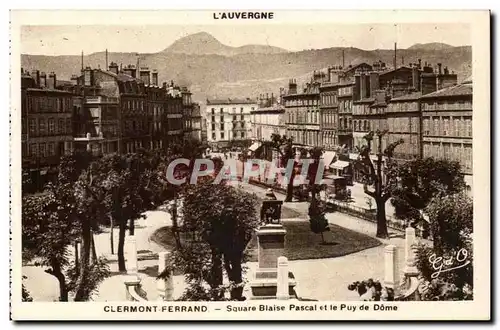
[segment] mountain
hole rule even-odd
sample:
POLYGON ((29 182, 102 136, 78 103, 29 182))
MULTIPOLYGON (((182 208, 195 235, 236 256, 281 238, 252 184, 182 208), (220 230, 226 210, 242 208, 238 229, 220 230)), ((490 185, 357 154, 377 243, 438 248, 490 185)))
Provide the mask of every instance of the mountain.
POLYGON ((410 50, 441 50, 453 48, 455 47, 444 43, 433 42, 435 43, 427 43, 423 44, 419 43, 415 44, 408 48, 410 50))
MULTIPOLYGON (((210 54, 189 54, 165 51, 140 55, 140 65, 159 70, 159 82, 174 80, 178 85, 190 87, 195 101, 204 102, 208 98, 219 97, 255 97, 261 93, 279 93, 280 88, 287 87, 289 78, 296 78, 299 85, 307 80, 312 71, 327 68, 328 66, 341 64, 343 51, 346 65, 364 62, 371 63, 381 60, 392 66, 394 54, 393 50, 378 49, 369 51, 356 48, 334 48, 270 54, 246 53, 229 56, 210 54)), ((459 83, 472 74, 472 51, 470 46, 463 46, 435 50, 431 49, 398 49, 398 65, 407 64, 417 62, 419 58, 433 65, 440 63, 458 74, 459 83)), ((57 56, 21 55, 21 66, 28 70, 38 69, 46 73, 55 72, 58 79, 69 80, 72 74, 80 74, 81 56, 57 56)), ((124 65, 137 63, 136 53, 108 53, 108 60, 124 65)), ((84 65, 96 68, 105 66, 105 52, 100 52, 84 56, 84 65)), ((214 42, 206 37, 207 44, 213 48, 214 42)))
POLYGON ((263 45, 248 45, 237 47, 233 47, 225 45, 211 35, 205 32, 202 32, 194 34, 179 39, 167 48, 162 51, 166 53, 179 53, 191 55, 214 55, 231 56, 243 54, 269 54, 284 53, 288 51, 278 47, 263 45))

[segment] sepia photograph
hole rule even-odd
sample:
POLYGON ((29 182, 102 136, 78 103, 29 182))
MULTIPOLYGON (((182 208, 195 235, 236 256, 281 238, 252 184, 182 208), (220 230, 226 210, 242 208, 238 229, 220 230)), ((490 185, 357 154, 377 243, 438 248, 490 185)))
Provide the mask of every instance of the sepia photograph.
POLYGON ((11 276, 12 318, 29 319, 254 319, 366 319, 449 319, 486 320, 490 318, 490 279, 489 156, 480 150, 489 150, 489 12, 435 12, 434 22, 423 12, 380 12, 377 20, 368 12, 331 12, 318 15, 311 11, 144 11, 133 22, 134 12, 46 12, 38 18, 36 11, 12 11, 11 98, 12 157, 11 276), (56 25, 50 23, 56 17, 67 17, 56 25))

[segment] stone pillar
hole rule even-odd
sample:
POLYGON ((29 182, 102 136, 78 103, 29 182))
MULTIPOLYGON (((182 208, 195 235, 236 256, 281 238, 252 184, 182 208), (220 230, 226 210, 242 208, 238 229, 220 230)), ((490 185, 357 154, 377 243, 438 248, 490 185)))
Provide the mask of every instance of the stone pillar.
POLYGON ((277 268, 277 258, 284 254, 286 230, 281 225, 277 225, 267 224, 269 225, 262 226, 257 230, 258 250, 258 262, 259 268, 263 269, 272 268, 277 268))
POLYGON ((399 273, 397 265, 398 264, 397 259, 398 261, 397 254, 397 247, 393 245, 389 245, 384 248, 385 266, 385 272, 384 287, 392 288, 395 292, 399 285, 399 273))
MULTIPOLYGON (((167 279, 157 279, 158 301, 173 301, 173 274, 169 274, 167 279)), ((161 274, 165 270, 167 263, 169 252, 160 252, 159 254, 158 273, 161 274)))
POLYGON ((126 264, 127 272, 129 275, 133 275, 138 276, 138 270, 137 249, 136 240, 135 236, 127 236, 125 239, 125 248, 126 264))
POLYGON ((277 265, 278 270, 277 273, 277 291, 276 296, 278 300, 289 300, 290 297, 289 292, 289 284, 288 263, 288 259, 283 256, 278 257, 277 265))
POLYGON ((418 271, 415 264, 415 249, 414 245, 416 242, 416 238, 415 229, 410 226, 405 229, 405 265, 404 272, 405 276, 414 276, 418 275, 418 271))

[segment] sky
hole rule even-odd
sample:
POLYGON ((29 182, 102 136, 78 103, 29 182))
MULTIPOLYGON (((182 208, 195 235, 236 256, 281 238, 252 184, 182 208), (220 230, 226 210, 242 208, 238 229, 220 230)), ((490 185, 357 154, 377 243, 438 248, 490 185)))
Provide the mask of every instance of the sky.
POLYGON ((317 49, 333 47, 354 47, 367 50, 380 49, 393 49, 395 41, 399 48, 407 48, 416 43, 440 42, 454 46, 471 45, 469 24, 442 23, 438 24, 326 24, 304 25, 236 25, 232 26, 200 25, 147 25, 143 26, 133 25, 128 26, 96 25, 25 26, 21 27, 21 50, 22 54, 55 55, 79 55, 82 51, 86 54, 103 51, 107 48, 109 52, 129 52, 152 53, 161 51, 178 39, 197 32, 207 32, 224 44, 235 47, 250 44, 260 44, 280 47, 292 51, 298 51, 306 49, 317 49))

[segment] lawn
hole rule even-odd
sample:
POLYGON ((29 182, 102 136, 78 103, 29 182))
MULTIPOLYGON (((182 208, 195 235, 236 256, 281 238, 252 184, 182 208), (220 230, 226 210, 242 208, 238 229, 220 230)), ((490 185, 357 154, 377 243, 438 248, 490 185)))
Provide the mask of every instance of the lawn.
MULTIPOLYGON (((329 225, 330 229, 330 233, 325 233, 325 235, 331 235, 331 244, 322 244, 321 234, 314 234, 310 229, 308 221, 284 221, 283 225, 287 232, 285 238, 285 248, 284 255, 290 260, 300 260, 339 257, 381 245, 380 241, 369 236, 355 232, 333 224, 329 225)), ((257 239, 255 236, 247 247, 250 257, 250 261, 257 261, 257 239)))
MULTIPOLYGON (((331 244, 323 245, 321 235, 312 233, 309 227, 309 221, 284 221, 283 224, 287 232, 285 240, 285 250, 284 255, 290 260, 303 260, 308 259, 331 258, 347 255, 356 252, 381 245, 380 241, 374 238, 331 224, 330 225, 331 244)), ((171 227, 164 227, 157 230, 151 237, 153 241, 167 249, 172 249, 176 245, 171 231, 171 227)), ((249 243, 247 250, 250 256, 249 261, 257 261, 257 240, 255 236, 249 243)))

